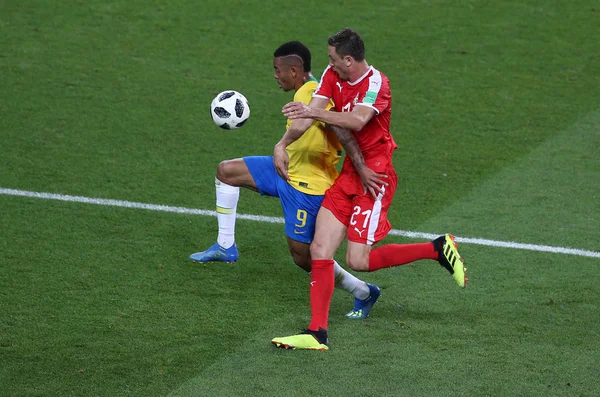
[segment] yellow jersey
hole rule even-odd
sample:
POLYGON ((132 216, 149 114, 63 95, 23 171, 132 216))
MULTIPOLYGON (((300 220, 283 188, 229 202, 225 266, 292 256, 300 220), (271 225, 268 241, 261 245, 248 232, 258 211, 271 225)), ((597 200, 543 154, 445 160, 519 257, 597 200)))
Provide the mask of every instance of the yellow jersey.
MULTIPOLYGON (((316 195, 322 195, 333 184, 339 173, 334 165, 340 160, 342 147, 334 133, 325 127, 325 124, 316 120, 311 126, 299 139, 288 146, 286 150, 290 159, 288 168, 289 184, 297 190, 307 194, 316 195)), ((319 84, 315 78, 309 78, 304 85, 297 90, 293 100, 307 104, 311 101, 313 93, 319 84)), ((290 127, 292 120, 288 119, 286 126, 286 130, 290 127)), ((331 102, 326 109, 333 107, 331 102)))

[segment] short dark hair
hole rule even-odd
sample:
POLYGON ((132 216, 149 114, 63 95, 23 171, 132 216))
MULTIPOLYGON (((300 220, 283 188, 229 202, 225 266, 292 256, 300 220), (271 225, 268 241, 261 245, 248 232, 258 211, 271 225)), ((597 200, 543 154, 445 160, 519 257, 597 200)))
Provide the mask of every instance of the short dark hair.
POLYGON ((363 61, 365 58, 365 47, 364 42, 358 32, 349 28, 345 28, 328 38, 328 45, 335 47, 336 53, 342 57, 349 55, 357 61, 363 61))
POLYGON ((281 46, 276 49, 273 55, 275 57, 281 57, 293 55, 298 56, 302 60, 304 72, 311 72, 311 53, 307 46, 302 43, 298 41, 291 41, 281 45, 281 46))

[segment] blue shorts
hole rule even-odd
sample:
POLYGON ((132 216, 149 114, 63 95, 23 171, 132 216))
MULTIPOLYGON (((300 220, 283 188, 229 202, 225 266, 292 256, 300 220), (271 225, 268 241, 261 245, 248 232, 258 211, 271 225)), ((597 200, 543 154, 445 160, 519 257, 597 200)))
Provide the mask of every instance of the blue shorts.
POLYGON ((261 195, 276 197, 280 199, 285 221, 285 230, 286 234, 290 239, 308 244, 312 241, 315 230, 316 217, 324 197, 324 195, 310 195, 299 191, 294 188, 286 181, 278 175, 275 169, 272 156, 252 156, 243 158, 252 176, 261 195))

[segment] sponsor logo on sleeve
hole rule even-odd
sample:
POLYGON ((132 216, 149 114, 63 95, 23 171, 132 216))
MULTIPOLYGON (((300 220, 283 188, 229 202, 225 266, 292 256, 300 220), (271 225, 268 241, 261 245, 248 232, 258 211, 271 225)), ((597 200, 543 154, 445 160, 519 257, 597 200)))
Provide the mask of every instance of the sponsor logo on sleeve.
POLYGON ((372 91, 368 91, 365 96, 363 103, 372 104, 374 104, 376 100, 377 94, 377 93, 372 91))

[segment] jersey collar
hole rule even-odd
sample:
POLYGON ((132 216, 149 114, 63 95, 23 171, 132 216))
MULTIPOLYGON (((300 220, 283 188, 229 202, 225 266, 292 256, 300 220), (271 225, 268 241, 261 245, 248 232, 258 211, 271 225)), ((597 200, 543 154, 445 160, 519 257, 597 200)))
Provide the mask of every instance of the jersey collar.
POLYGON ((354 82, 348 82, 349 85, 353 86, 359 83, 372 71, 373 67, 371 66, 369 66, 368 70, 358 79, 354 82))

